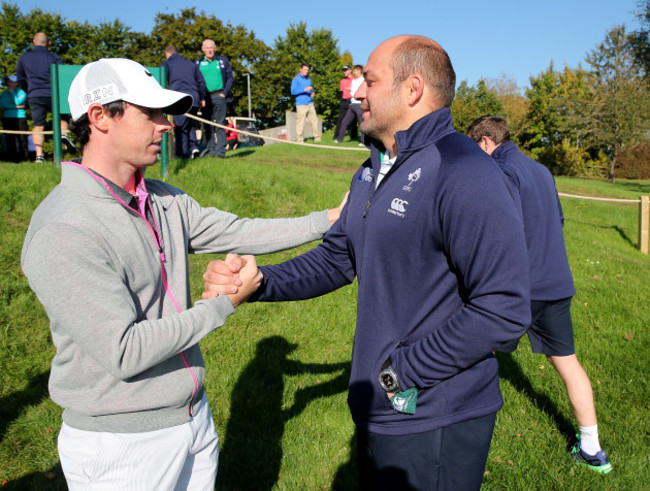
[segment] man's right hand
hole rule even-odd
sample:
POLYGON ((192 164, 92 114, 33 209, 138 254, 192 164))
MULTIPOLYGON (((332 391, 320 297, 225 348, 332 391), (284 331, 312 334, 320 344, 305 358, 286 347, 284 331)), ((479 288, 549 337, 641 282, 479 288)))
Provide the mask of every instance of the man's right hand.
POLYGON ((259 287, 263 277, 257 266, 256 261, 254 256, 245 256, 239 257, 235 254, 228 254, 225 261, 218 260, 208 263, 206 271, 203 276, 205 283, 205 290, 201 297, 205 299, 215 298, 220 294, 226 293, 235 307, 246 301, 259 287))

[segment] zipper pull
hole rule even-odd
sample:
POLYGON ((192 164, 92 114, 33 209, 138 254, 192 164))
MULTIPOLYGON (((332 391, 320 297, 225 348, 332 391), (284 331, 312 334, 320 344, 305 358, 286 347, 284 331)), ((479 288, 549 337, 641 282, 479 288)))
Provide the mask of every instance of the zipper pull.
POLYGON ((369 209, 371 205, 371 203, 372 202, 368 201, 365 206, 364 212, 362 216, 365 218, 369 209))

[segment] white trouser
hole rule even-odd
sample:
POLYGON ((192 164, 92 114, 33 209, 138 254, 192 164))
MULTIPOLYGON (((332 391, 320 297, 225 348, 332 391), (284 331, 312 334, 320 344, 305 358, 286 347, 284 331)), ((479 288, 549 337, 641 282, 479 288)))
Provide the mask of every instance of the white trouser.
POLYGON ((205 393, 194 417, 186 424, 149 432, 137 433, 115 433, 86 431, 73 428, 63 423, 58 440, 58 449, 62 467, 70 490, 139 490, 214 490, 217 471, 218 453, 218 437, 205 393))

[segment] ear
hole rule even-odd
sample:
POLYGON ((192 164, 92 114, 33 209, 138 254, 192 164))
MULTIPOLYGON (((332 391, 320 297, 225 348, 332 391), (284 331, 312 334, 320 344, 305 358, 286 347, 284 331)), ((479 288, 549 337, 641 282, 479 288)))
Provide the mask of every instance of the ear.
POLYGON ((491 155, 492 153, 495 149, 497 145, 495 143, 492 139, 486 136, 482 136, 480 145, 483 150, 487 153, 491 155))
POLYGON ((414 106, 416 104, 421 100, 424 93, 425 84, 422 75, 418 73, 414 73, 408 77, 405 86, 407 93, 407 101, 410 106, 414 106))
POLYGON ((104 132, 108 129, 109 121, 111 119, 109 113, 104 107, 99 104, 94 104, 89 107, 87 114, 89 119, 90 125, 98 129, 99 131, 104 132))

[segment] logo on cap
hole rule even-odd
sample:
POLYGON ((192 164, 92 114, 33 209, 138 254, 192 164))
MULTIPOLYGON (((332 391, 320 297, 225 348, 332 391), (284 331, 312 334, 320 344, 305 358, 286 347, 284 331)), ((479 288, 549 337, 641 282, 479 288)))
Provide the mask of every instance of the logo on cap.
POLYGON ((117 93, 117 87, 112 83, 100 87, 91 91, 81 95, 81 104, 84 106, 88 106, 94 103, 102 101, 112 97, 117 93))

